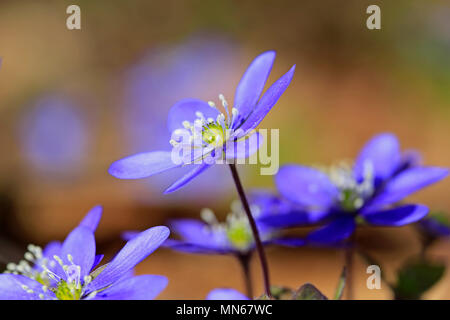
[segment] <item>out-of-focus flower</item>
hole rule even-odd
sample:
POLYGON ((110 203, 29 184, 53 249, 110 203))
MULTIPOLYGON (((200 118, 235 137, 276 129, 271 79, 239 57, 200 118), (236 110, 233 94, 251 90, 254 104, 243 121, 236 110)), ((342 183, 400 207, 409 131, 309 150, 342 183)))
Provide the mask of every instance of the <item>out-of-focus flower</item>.
POLYGON ((21 122, 20 129, 20 136, 22 143, 22 150, 28 161, 29 166, 39 174, 47 176, 58 177, 70 175, 76 173, 81 169, 88 145, 88 129, 83 115, 80 108, 69 98, 65 96, 56 94, 44 96, 38 99, 31 108, 24 116, 21 122))
POLYGON ((172 169, 184 166, 189 167, 190 171, 166 189, 165 193, 170 193, 184 186, 200 174, 212 166, 219 159, 228 161, 239 158, 246 158, 259 148, 261 140, 258 133, 252 133, 278 100, 290 83, 294 73, 295 65, 279 79, 260 97, 275 58, 275 52, 271 51, 262 54, 253 61, 242 78, 237 88, 234 104, 230 111, 224 96, 219 95, 224 111, 220 112, 213 102, 208 103, 197 99, 189 99, 181 100, 172 107, 168 116, 168 124, 169 130, 172 134, 172 139, 169 141, 173 148, 180 148, 181 152, 187 148, 187 154, 183 155, 181 161, 174 161, 172 151, 159 151, 139 153, 117 161, 110 166, 109 173, 114 176, 121 179, 134 179, 145 178, 172 169))
MULTIPOLYGON (((179 236, 181 239, 168 239, 163 245, 180 252, 204 254, 233 254, 239 256, 247 256, 255 249, 255 245, 251 229, 246 215, 239 201, 233 201, 231 207, 231 211, 227 216, 225 222, 219 222, 214 213, 211 209, 202 209, 201 214, 202 220, 198 219, 174 219, 168 224, 174 234, 179 236)), ((291 247, 298 247, 304 245, 305 241, 299 238, 282 236, 277 228, 272 227, 268 227, 263 224, 258 223, 258 219, 266 215, 274 214, 277 208, 269 206, 274 202, 276 197, 268 198, 264 197, 259 192, 255 197, 251 196, 249 198, 252 214, 255 219, 263 245, 279 245, 291 247)), ((133 231, 124 233, 125 239, 131 239, 138 233, 133 231)))
POLYGON ((444 237, 450 236, 450 222, 445 215, 437 213, 433 213, 418 222, 419 229, 429 237, 434 239, 444 237))
POLYGON ((91 299, 111 299, 115 300, 130 299, 154 299, 166 286, 168 281, 164 276, 150 275, 133 276, 133 267, 145 258, 161 245, 169 235, 169 229, 163 226, 154 227, 140 233, 123 247, 110 263, 98 267, 104 255, 96 255, 96 247, 94 233, 100 220, 102 211, 101 207, 94 207, 83 220, 67 237, 63 243, 57 242, 52 242, 47 245, 44 250, 34 245, 29 245, 23 259, 19 264, 9 263, 6 272, 0 275, 0 300, 68 300, 91 299))
POLYGON ((217 288, 210 291, 206 298, 208 300, 252 300, 246 296, 238 291, 234 289, 230 288, 217 288))
MULTIPOLYGON (((217 36, 207 36, 197 35, 178 45, 161 47, 152 50, 142 59, 126 71, 124 82, 124 92, 123 107, 120 113, 127 144, 127 152, 133 153, 145 150, 164 149, 171 137, 167 129, 167 114, 171 106, 179 100, 187 96, 216 96, 218 86, 227 92, 232 89, 230 85, 233 80, 237 63, 240 59, 239 49, 237 45, 228 39, 217 36), (214 77, 214 81, 210 81, 212 75, 221 75, 214 77)), ((149 197, 147 191, 137 195, 139 199, 147 202, 164 201, 175 201, 188 199, 192 201, 209 199, 213 194, 222 194, 230 189, 232 185, 227 173, 217 166, 197 179, 185 192, 173 194, 168 198, 153 195, 149 197), (214 179, 224 181, 218 185, 214 179), (204 197, 207 190, 208 197, 204 197)), ((148 180, 143 181, 150 190, 160 190, 166 186, 167 182, 185 174, 190 168, 180 168, 165 173, 148 180)))
MULTIPOLYGON (((397 138, 391 134, 381 134, 376 136, 365 145, 353 166, 341 165, 326 171, 297 165, 286 165, 281 168, 275 179, 278 190, 285 197, 291 201, 306 208, 310 213, 310 222, 325 221, 327 225, 309 234, 306 239, 313 243, 335 243, 348 237, 353 233, 358 222, 379 226, 401 226, 418 221, 428 214, 428 208, 420 204, 395 204, 410 194, 442 179, 448 175, 448 170, 443 168, 422 166, 418 164, 417 154, 409 152, 401 153, 397 138)), ((278 217, 268 217, 262 221, 269 225, 273 222, 279 225, 291 226, 297 224, 288 217, 281 224, 278 217)))

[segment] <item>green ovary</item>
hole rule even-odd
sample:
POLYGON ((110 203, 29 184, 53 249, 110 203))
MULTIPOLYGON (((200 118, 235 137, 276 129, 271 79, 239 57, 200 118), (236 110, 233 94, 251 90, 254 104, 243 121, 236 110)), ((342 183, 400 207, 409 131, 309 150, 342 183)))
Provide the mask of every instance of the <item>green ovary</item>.
POLYGON ((355 191, 347 189, 348 190, 343 190, 341 194, 341 199, 340 204, 343 209, 350 212, 360 208, 362 204, 362 199, 359 198, 357 193, 355 191))
POLYGON ((209 145, 211 145, 217 147, 223 145, 225 141, 224 133, 224 129, 220 125, 216 124, 210 124, 202 133, 202 139, 209 145))
POLYGON ((247 249, 252 242, 253 242, 253 238, 251 233, 247 224, 243 222, 239 222, 234 224, 227 229, 227 236, 229 240, 232 244, 235 247, 239 249, 247 249))
POLYGON ((77 288, 75 284, 67 283, 67 282, 63 280, 62 279, 54 290, 55 296, 56 296, 58 300, 79 300, 81 297, 82 290, 81 288, 77 288))

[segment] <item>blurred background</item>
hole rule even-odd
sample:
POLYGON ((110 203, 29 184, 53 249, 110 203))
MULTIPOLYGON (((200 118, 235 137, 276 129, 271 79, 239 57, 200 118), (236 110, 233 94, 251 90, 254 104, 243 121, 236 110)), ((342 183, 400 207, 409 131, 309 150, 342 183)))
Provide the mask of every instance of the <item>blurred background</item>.
MULTIPOLYGON (((311 1, 227 0, 205 1, 120 1, 2 0, 0 4, 0 195, 0 267, 21 258, 27 243, 43 244, 54 239, 62 239, 95 204, 104 205, 104 216, 97 232, 98 250, 110 256, 121 247, 120 232, 127 229, 145 229, 175 217, 198 217, 201 208, 210 207, 220 216, 227 214, 230 201, 236 198, 229 171, 219 165, 180 191, 167 196, 161 193, 180 173, 172 173, 137 181, 118 180, 108 175, 107 169, 111 162, 132 153, 168 147, 166 115, 171 105, 181 98, 190 97, 216 101, 220 92, 231 101, 238 81, 252 59, 262 52, 272 49, 277 50, 277 58, 268 83, 273 82, 294 64, 298 66, 291 86, 260 127, 280 129, 280 162, 329 165, 342 159, 353 159, 365 142, 376 133, 390 131, 398 136, 404 149, 414 148, 422 152, 425 164, 450 167, 450 4, 446 1, 311 1), (71 3, 81 6, 81 30, 67 30, 66 9, 71 3), (368 30, 366 9, 371 3, 381 6, 381 30, 368 30)), ((243 291, 239 265, 229 256, 193 256, 160 249, 138 266, 137 273, 163 274, 170 278, 169 286, 159 297, 165 299, 202 299, 214 287, 230 286, 243 291)), ((332 295, 343 264, 342 252, 331 249, 292 249, 270 248, 268 253, 273 283, 297 287, 306 282, 312 282, 327 295, 332 295)), ((388 279, 395 280, 395 272, 403 262, 421 250, 414 226, 396 229, 383 228, 363 230, 360 235, 361 245, 378 259, 388 279)), ((427 205, 434 210, 450 213, 450 179, 446 180, 409 198, 427 205)), ((356 299, 387 299, 393 297, 386 285, 380 290, 366 289, 366 262, 357 258, 355 269, 356 299)), ((258 165, 240 166, 245 188, 273 186, 272 176, 260 176, 258 165)), ((426 294, 427 298, 450 299, 450 275, 446 273, 443 280, 426 294)), ((436 242, 428 254, 434 259, 450 263, 449 241, 436 242)), ((253 261, 256 292, 262 292, 259 266, 253 261)))

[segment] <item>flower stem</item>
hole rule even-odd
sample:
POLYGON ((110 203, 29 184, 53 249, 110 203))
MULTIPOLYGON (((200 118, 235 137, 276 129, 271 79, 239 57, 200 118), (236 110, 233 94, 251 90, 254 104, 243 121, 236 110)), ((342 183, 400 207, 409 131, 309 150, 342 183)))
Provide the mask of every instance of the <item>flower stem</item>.
POLYGON ((347 274, 346 285, 346 296, 347 300, 352 300, 354 299, 353 284, 353 267, 355 239, 356 229, 355 232, 352 234, 347 243, 347 247, 345 249, 345 265, 347 274))
POLYGON ((241 266, 243 273, 246 290, 247 298, 248 296, 251 300, 253 297, 253 289, 251 275, 250 266, 251 254, 249 253, 247 254, 239 255, 237 256, 241 266))
POLYGON ((267 261, 262 243, 259 234, 255 221, 251 213, 248 201, 241 183, 237 170, 235 163, 230 163, 229 166, 241 201, 244 209, 247 215, 249 222, 253 235, 260 261, 262 270, 264 283, 265 293, 269 298, 272 297, 270 290, 270 284, 268 266, 267 261))

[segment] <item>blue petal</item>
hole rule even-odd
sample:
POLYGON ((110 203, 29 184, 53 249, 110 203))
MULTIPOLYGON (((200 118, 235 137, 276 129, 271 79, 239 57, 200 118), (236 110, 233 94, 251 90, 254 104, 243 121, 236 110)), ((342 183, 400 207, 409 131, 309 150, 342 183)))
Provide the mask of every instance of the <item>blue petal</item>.
POLYGON ((153 152, 140 153, 122 159, 115 162, 110 166, 108 172, 114 177, 122 179, 136 179, 145 178, 164 171, 181 166, 179 164, 175 164, 172 158, 171 152, 161 151, 155 151, 153 152))
POLYGON ((194 168, 192 170, 188 172, 181 178, 175 182, 164 191, 164 195, 175 191, 186 185, 188 183, 211 166, 212 165, 206 164, 192 164, 194 165, 190 165, 194 168))
MULTIPOLYGON (((41 260, 37 263, 34 264, 33 269, 38 271, 40 272, 43 270, 41 266, 41 265, 44 261, 42 260, 46 259, 49 260, 53 259, 54 255, 59 255, 60 257, 62 244, 58 241, 52 241, 47 244, 43 250, 43 256, 41 260)), ((55 273, 58 267, 60 266, 56 266, 56 265, 52 267, 51 265, 47 263, 47 268, 55 273)))
POLYGON ((249 136, 246 136, 236 141, 229 141, 226 145, 226 151, 225 155, 226 159, 243 159, 247 158, 255 153, 259 149, 263 142, 263 137, 257 131, 249 136))
POLYGON ((92 232, 95 232, 97 228, 101 218, 103 209, 102 206, 99 205, 94 207, 88 212, 79 225, 80 226, 84 226, 92 230, 92 232))
POLYGON ((27 277, 21 275, 7 274, 0 274, 0 300, 41 300, 38 294, 43 294, 45 298, 50 299, 54 297, 52 293, 48 291, 44 293, 42 290, 42 285, 38 282, 27 277), (26 286, 29 288, 26 290, 33 290, 29 293, 21 286, 26 286))
POLYGON ((247 69, 240 81, 237 87, 234 102, 234 107, 239 110, 239 115, 242 120, 246 119, 252 111, 260 97, 272 67, 276 54, 273 50, 263 53, 256 57, 247 69))
POLYGON ((62 245, 61 242, 57 241, 52 241, 48 243, 43 250, 43 257, 49 259, 51 258, 52 259, 54 255, 60 255, 62 245))
POLYGON ((244 131, 248 132, 256 128, 275 104, 287 88, 291 81, 294 74, 295 68, 295 64, 288 72, 279 79, 265 92, 263 96, 258 103, 253 111, 245 121, 240 128, 244 131))
MULTIPOLYGON (((72 231, 67 237, 62 245, 61 252, 61 259, 66 263, 64 264, 70 265, 68 258, 69 253, 73 258, 73 263, 81 267, 81 280, 85 276, 89 274, 94 264, 96 247, 94 235, 91 229, 83 226, 79 226, 72 231)), ((61 269, 60 275, 62 271, 61 269)))
POLYGON ((272 244, 289 247, 293 247, 293 248, 297 247, 301 247, 305 245, 306 244, 306 240, 302 238, 286 237, 282 237, 284 238, 278 238, 270 240, 267 244, 272 244))
POLYGON ((218 110, 210 106, 205 102, 201 100, 195 99, 183 99, 172 106, 169 112, 167 121, 169 132, 173 133, 172 132, 177 129, 183 128, 183 121, 188 121, 192 123, 197 119, 196 112, 202 112, 205 118, 213 118, 215 121, 219 114, 218 110))
POLYGON ((187 241, 168 239, 164 242, 163 246, 179 252, 198 254, 224 254, 235 253, 239 250, 234 249, 229 245, 221 245, 215 242, 208 243, 206 242, 202 244, 200 243, 196 243, 187 241))
POLYGON ((166 240, 170 233, 168 228, 163 226, 157 226, 142 232, 137 236, 126 243, 126 244, 115 257, 95 279, 88 285, 88 290, 92 291, 104 288, 115 282, 119 279, 126 273, 133 269, 135 265, 139 263, 155 250, 166 240))
POLYGON ((122 239, 126 240, 127 241, 131 240, 132 239, 138 235, 139 235, 140 231, 126 231, 121 234, 122 239))
POLYGON ((435 167, 416 167, 404 171, 396 176, 388 182, 380 194, 373 199, 368 206, 373 207, 379 207, 388 204, 394 203, 415 192, 446 177, 449 171, 446 169, 435 167))
POLYGON ((272 191, 268 189, 264 189, 262 188, 260 189, 255 189, 251 190, 248 194, 248 199, 250 203, 256 205, 261 208, 271 207, 273 206, 277 206, 282 203, 284 203, 284 201, 272 191))
POLYGON ((211 240, 212 232, 207 229, 208 225, 200 220, 192 219, 175 219, 170 221, 169 226, 173 233, 177 234, 184 240, 191 242, 195 242, 202 243, 207 242, 211 240))
POLYGON ((363 214, 363 216, 367 222, 373 225, 386 226, 401 226, 412 223, 418 221, 427 215, 429 210, 426 206, 420 205, 407 205, 395 208, 381 211, 369 212, 363 214))
POLYGON ((94 260, 93 267, 92 265, 91 271, 97 267, 100 263, 104 257, 104 255, 102 254, 98 254, 100 255, 96 255, 94 260))
POLYGON ((200 244, 203 246, 211 248, 227 248, 229 244, 225 232, 213 231, 209 229, 207 224, 199 220, 191 219, 175 219, 170 221, 170 227, 173 232, 178 235, 184 240, 191 243, 200 244))
POLYGON ((281 214, 264 215, 264 217, 258 218, 258 222, 275 228, 284 228, 300 226, 305 226, 315 222, 316 219, 312 218, 309 212, 303 211, 292 211, 292 212, 281 214))
POLYGON ((343 240, 347 238, 354 232, 356 225, 353 217, 342 217, 336 219, 326 226, 312 232, 307 236, 307 240, 313 243, 324 244, 330 244, 338 242, 343 240))
POLYGON ((368 165, 372 167, 374 176, 377 183, 383 181, 391 176, 400 165, 401 157, 399 143, 395 135, 388 133, 384 133, 375 136, 364 146, 355 163, 354 170, 355 177, 358 181, 362 181, 364 177, 364 172, 368 165))
POLYGON ((208 300, 250 300, 248 297, 241 293, 236 290, 229 288, 218 288, 209 292, 209 293, 206 298, 208 300))
POLYGON ((327 175, 315 169, 296 165, 286 165, 281 167, 275 178, 275 182, 280 193, 289 200, 300 205, 322 208, 326 208, 330 207, 338 196, 338 190, 329 179, 327 175))
POLYGON ((419 227, 425 232, 433 237, 443 237, 450 236, 450 226, 443 223, 436 219, 432 217, 428 217, 419 221, 419 227))
POLYGON ((122 280, 101 292, 95 299, 116 300, 152 300, 158 296, 166 287, 168 283, 168 279, 166 277, 157 275, 142 275, 122 280))

